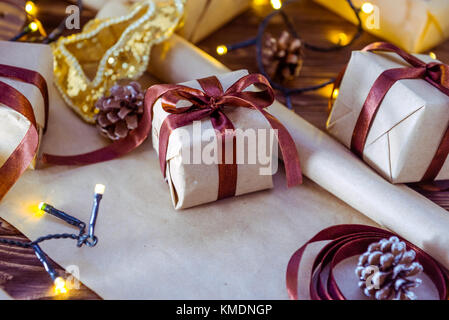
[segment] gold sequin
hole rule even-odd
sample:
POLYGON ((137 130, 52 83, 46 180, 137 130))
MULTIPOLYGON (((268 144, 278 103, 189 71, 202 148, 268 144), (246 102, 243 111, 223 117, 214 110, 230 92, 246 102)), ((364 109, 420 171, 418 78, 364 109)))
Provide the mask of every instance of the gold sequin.
POLYGON ((119 80, 126 79, 137 79, 144 73, 147 67, 152 46, 165 40, 174 32, 182 17, 184 8, 184 0, 145 0, 136 3, 127 15, 113 18, 99 19, 93 19, 84 27, 82 32, 75 35, 60 38, 57 42, 52 44, 52 48, 55 59, 54 65, 55 83, 67 104, 87 122, 93 123, 95 114, 95 102, 119 80))

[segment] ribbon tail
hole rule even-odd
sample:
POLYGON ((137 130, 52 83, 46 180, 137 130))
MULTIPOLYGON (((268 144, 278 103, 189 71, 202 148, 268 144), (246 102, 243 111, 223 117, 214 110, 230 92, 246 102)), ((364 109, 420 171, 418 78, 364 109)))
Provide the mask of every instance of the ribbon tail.
POLYGON ((302 174, 298 152, 295 144, 292 138, 285 127, 273 116, 264 110, 262 109, 258 109, 265 117, 268 121, 273 129, 275 129, 284 163, 285 168, 286 172, 287 182, 288 187, 292 187, 302 183, 302 174))

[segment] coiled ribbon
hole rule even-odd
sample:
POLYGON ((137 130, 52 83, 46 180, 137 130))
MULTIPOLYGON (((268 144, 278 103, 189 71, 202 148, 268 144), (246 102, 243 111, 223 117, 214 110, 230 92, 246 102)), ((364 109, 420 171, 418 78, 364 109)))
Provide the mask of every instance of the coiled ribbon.
MULTIPOLYGON (((287 289, 290 299, 294 300, 298 300, 298 273, 304 251, 310 244, 321 241, 329 241, 318 254, 313 263, 311 276, 309 285, 310 295, 312 300, 346 300, 333 275, 333 270, 338 263, 350 257, 363 254, 367 249, 370 244, 392 236, 397 236, 401 241, 405 242, 408 250, 414 250, 416 253, 416 260, 424 267, 424 271, 433 282, 438 291, 439 297, 442 301, 448 299, 448 271, 429 255, 421 249, 404 239, 388 231, 374 227, 361 225, 338 225, 323 230, 316 235, 293 254, 288 263, 286 274, 286 283, 287 289), (326 279, 327 280, 323 280, 324 270, 327 266, 331 267, 326 279)), ((357 281, 355 275, 353 281, 357 281)))
MULTIPOLYGON (((39 141, 39 136, 34 112, 31 104, 23 94, 11 86, 0 80, 0 103, 12 109, 22 115, 30 122, 30 126, 22 140, 10 156, 0 168, 0 201, 23 173, 30 165, 36 154, 39 141)), ((38 72, 18 67, 0 64, 0 77, 8 78, 30 84, 36 86, 40 91, 44 100, 44 108, 45 116, 44 133, 46 128, 48 120, 48 89, 45 79, 38 72)))

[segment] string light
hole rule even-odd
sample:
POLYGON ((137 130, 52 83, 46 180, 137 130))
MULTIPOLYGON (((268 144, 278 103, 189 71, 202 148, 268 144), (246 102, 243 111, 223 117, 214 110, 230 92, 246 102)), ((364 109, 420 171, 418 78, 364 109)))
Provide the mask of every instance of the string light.
POLYGON ((29 29, 33 32, 37 32, 35 31, 39 30, 39 26, 37 22, 34 21, 32 22, 28 25, 29 29))
POLYGON ((346 33, 342 32, 341 32, 339 33, 338 34, 338 44, 341 45, 346 45, 348 42, 348 37, 346 33))
POLYGON ((54 291, 56 295, 68 293, 68 289, 66 285, 66 281, 61 277, 57 277, 54 281, 54 291))
POLYGON ((335 89, 334 89, 332 93, 332 97, 334 100, 337 99, 337 98, 339 94, 339 89, 337 88, 335 89))
POLYGON ((36 240, 27 242, 19 241, 7 238, 0 238, 0 243, 2 244, 14 246, 22 248, 28 248, 33 249, 35 254, 52 280, 54 285, 54 290, 55 294, 63 294, 69 292, 63 277, 59 276, 57 272, 50 262, 39 244, 45 241, 56 239, 69 239, 76 240, 78 248, 86 245, 89 247, 93 247, 97 244, 98 240, 94 233, 95 226, 101 200, 105 191, 105 186, 101 184, 95 185, 94 203, 89 224, 89 229, 87 234, 86 231, 86 224, 78 219, 44 202, 42 202, 38 205, 34 207, 42 213, 47 213, 66 222, 67 223, 80 229, 78 234, 69 233, 51 234, 40 237, 36 240))
POLYGON ((430 52, 429 55, 432 59, 436 60, 437 58, 436 54, 434 52, 430 52))
POLYGON ((282 4, 281 0, 271 0, 270 3, 273 8, 273 9, 277 10, 281 9, 282 5, 282 4))
POLYGON ((371 14, 374 10, 374 6, 373 4, 369 2, 366 2, 362 5, 361 10, 366 14, 371 14))
MULTIPOLYGON (((253 38, 248 39, 234 44, 221 45, 216 48, 218 55, 223 55, 231 51, 256 45, 256 59, 259 72, 267 78, 273 88, 281 92, 285 99, 285 103, 289 110, 293 108, 291 96, 295 94, 300 94, 305 92, 316 91, 321 89, 336 81, 333 78, 315 85, 297 88, 290 88, 281 83, 277 82, 270 77, 265 68, 263 60, 263 54, 264 44, 263 37, 271 19, 280 14, 288 30, 295 38, 302 39, 295 28, 294 24, 287 15, 287 10, 274 10, 265 17, 259 25, 257 35, 253 38)), ((346 33, 342 32, 330 34, 330 39, 334 45, 324 47, 315 45, 305 41, 302 41, 304 49, 320 52, 333 52, 349 46, 355 42, 363 33, 363 23, 361 17, 361 8, 358 8, 354 5, 352 0, 345 0, 353 12, 357 19, 357 31, 350 39, 346 33)), ((271 0, 270 2, 274 9, 280 9, 299 0, 291 0, 279 1, 271 0)), ((254 4, 259 3, 259 1, 254 0, 254 4)))
POLYGON ((35 15, 36 11, 36 7, 33 1, 27 1, 25 7, 25 11, 29 14, 31 15, 35 15))
POLYGON ((227 46, 223 45, 219 45, 218 47, 217 45, 216 51, 218 55, 223 55, 227 54, 228 50, 227 46))

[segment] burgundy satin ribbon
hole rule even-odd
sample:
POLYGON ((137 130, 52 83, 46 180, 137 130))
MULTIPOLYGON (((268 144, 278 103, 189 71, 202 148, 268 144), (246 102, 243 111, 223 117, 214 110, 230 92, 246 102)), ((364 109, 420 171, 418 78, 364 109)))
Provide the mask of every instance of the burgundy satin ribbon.
MULTIPOLYGON (((414 250, 416 253, 416 260, 421 263, 425 272, 433 282, 437 289, 441 300, 448 300, 448 271, 420 248, 400 237, 388 231, 370 226, 358 225, 338 225, 323 230, 316 235, 293 254, 288 263, 286 274, 286 283, 287 289, 290 299, 294 300, 298 300, 298 273, 302 259, 303 254, 309 244, 321 241, 329 241, 318 254, 313 262, 311 278, 309 284, 310 295, 312 300, 347 300, 341 291, 333 275, 333 271, 337 264, 350 257, 363 254, 367 249, 370 244, 392 236, 396 236, 405 242, 408 250, 414 250), (330 266, 330 270, 325 281, 323 281, 323 271, 326 266, 330 266)), ((354 278, 346 280, 357 282, 358 280, 354 273, 354 278)))
MULTIPOLYGON (((25 96, 13 87, 1 81, 0 82, 0 102, 24 116, 30 122, 30 126, 20 143, 6 161, 0 168, 0 201, 30 165, 36 154, 38 145, 39 139, 36 121, 33 109, 31 104, 25 96)), ((44 101, 45 123, 44 131, 48 120, 48 90, 45 80, 38 72, 22 68, 0 64, 0 76, 31 84, 37 87, 42 94, 44 101)))
MULTIPOLYGON (((363 157, 363 152, 370 129, 375 119, 378 110, 381 105, 384 98, 391 88, 397 81, 407 79, 423 79, 438 89, 445 94, 449 96, 449 66, 441 63, 433 62, 427 64, 414 56, 389 43, 377 42, 365 47, 362 51, 380 51, 393 52, 397 54, 410 64, 411 67, 397 68, 384 71, 377 79, 373 85, 362 108, 353 133, 351 144, 351 150, 362 159, 363 157)), ((436 178, 449 154, 449 127, 448 127, 432 160, 421 181, 432 181, 436 178)))
MULTIPOLYGON (((164 121, 160 130, 159 143, 159 153, 160 165, 164 178, 166 173, 166 154, 170 133, 177 128, 190 124, 194 121, 210 117, 214 128, 219 136, 224 136, 234 129, 233 125, 223 111, 223 107, 243 107, 253 109, 261 113, 269 122, 271 126, 276 132, 285 165, 288 187, 301 183, 302 177, 298 154, 293 140, 284 126, 274 117, 268 113, 264 109, 272 104, 274 100, 274 93, 268 81, 260 74, 251 74, 240 79, 224 93, 219 80, 215 77, 205 78, 198 81, 204 91, 198 90, 180 85, 154 85, 146 91, 144 112, 137 128, 129 133, 127 137, 96 151, 74 156, 58 156, 45 154, 42 159, 44 163, 60 165, 86 165, 111 160, 126 154, 139 146, 149 135, 151 131, 152 115, 153 106, 158 99, 162 97, 162 105, 165 111, 171 114, 164 121), (181 100, 186 100, 192 103, 191 107, 176 108, 176 103, 181 100), (243 91, 251 85, 261 86, 262 91, 257 92, 243 91)), ((219 198, 230 196, 234 195, 237 181, 237 166, 234 162, 229 164, 224 163, 219 165, 219 198)), ((234 142, 234 161, 235 159, 235 140, 234 142)), ((222 160, 226 157, 223 151, 222 160)), ((221 142, 225 144, 225 138, 221 142)))

